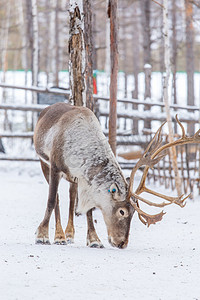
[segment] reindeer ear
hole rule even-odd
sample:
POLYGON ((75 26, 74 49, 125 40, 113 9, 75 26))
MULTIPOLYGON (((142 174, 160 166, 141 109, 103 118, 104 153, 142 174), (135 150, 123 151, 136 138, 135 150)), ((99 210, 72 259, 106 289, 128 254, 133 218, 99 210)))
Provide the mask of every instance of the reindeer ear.
POLYGON ((120 199, 120 195, 118 186, 114 183, 113 183, 108 190, 109 193, 111 193, 113 199, 119 201, 120 199))

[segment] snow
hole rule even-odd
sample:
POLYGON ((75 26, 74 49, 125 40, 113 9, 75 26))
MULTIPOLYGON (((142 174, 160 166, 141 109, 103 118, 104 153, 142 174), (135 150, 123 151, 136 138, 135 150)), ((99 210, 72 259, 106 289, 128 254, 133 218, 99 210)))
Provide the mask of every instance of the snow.
MULTIPOLYGON (((98 299, 171 300, 200 300, 199 274, 200 270, 200 242, 199 225, 200 197, 195 190, 195 202, 189 201, 184 209, 175 206, 167 207, 163 221, 147 228, 138 220, 137 213, 133 217, 128 248, 123 250, 113 248, 108 244, 106 228, 100 210, 95 210, 94 217, 97 221, 95 225, 98 234, 105 247, 104 249, 91 249, 86 246, 86 237, 87 229, 85 216, 75 217, 75 223, 76 235, 74 244, 65 246, 56 245, 44 246, 34 244, 34 234, 44 215, 48 192, 48 187, 41 173, 39 162, 14 162, 0 161, 0 188, 1 192, 0 201, 0 299, 4 300, 43 299, 51 300, 58 299, 98 299)), ((31 140, 11 139, 4 138, 3 141, 8 155, 12 156, 19 154, 23 157, 36 157, 31 140)), ((65 229, 67 223, 68 207, 68 184, 62 180, 60 187, 61 212, 63 228, 65 229)), ((184 105, 186 97, 186 75, 179 73, 177 76, 178 104, 184 105)), ((16 105, 24 106, 25 91, 7 90, 8 101, 16 105)), ((152 82, 152 98, 158 100, 161 96, 161 78, 159 73, 153 73, 152 82)), ((23 72, 17 72, 13 76, 13 72, 7 72, 7 83, 23 84, 23 72)), ((106 96, 109 82, 104 74, 99 73, 98 78, 101 83, 99 92, 102 96, 106 96)), ((21 132, 24 121, 24 113, 16 112, 18 117, 14 129, 21 132)), ((118 97, 124 97, 124 74, 119 72, 119 86, 118 97)), ((199 106, 199 74, 195 74, 195 104, 199 106)), ((139 76, 139 99, 143 101, 144 81, 144 76, 142 72, 139 76)), ((128 76, 128 95, 129 97, 134 86, 133 76, 128 76)), ((54 233, 54 216, 52 216, 50 226, 50 239, 53 243, 54 233)), ((68 81, 68 74, 61 71, 60 76, 63 87, 68 81)), ((46 86, 44 74, 40 74, 40 84, 46 86)), ((157 187, 159 192, 171 194, 170 190, 165 191, 163 187, 157 187)), ((27 103, 31 104, 31 93, 27 92, 28 99, 27 103)), ((147 209, 151 213, 157 213, 159 209, 147 209)), ((103 102, 102 109, 107 109, 108 103, 103 102)), ((9 116, 14 120, 14 113, 9 112, 9 116)), ((30 85, 31 77, 29 72, 28 83, 30 85)), ((149 194, 147 199, 153 199, 149 194)), ((180 116, 185 116, 182 111, 180 116)), ((127 170, 126 175, 131 175, 127 170)))
MULTIPOLYGON (((130 238, 128 247, 124 250, 112 248, 108 243, 105 225, 100 211, 96 210, 93 217, 97 220, 96 229, 105 247, 104 249, 91 249, 86 246, 86 220, 85 216, 76 217, 75 222, 76 233, 74 244, 65 246, 55 245, 46 246, 34 244, 34 233, 44 214, 48 191, 48 187, 41 173, 39 163, 0 162, 0 171, 1 193, 0 202, 1 206, 0 213, 0 299, 6 300, 37 299, 59 300, 70 299, 116 299, 175 300, 179 299, 184 300, 200 299, 199 273, 200 269, 200 243, 199 224, 200 196, 195 196, 195 202, 189 201, 184 209, 172 206, 166 208, 167 213, 162 222, 147 228, 139 221, 136 213, 132 220, 130 238)), ((68 198, 67 183, 63 180, 60 186, 60 195, 62 222, 64 230, 67 222, 68 198)), ((50 238, 53 243, 54 225, 54 217, 52 217, 50 225, 50 238)), ((170 194, 170 191, 164 191, 162 186, 158 190, 170 194)))
POLYGON ((149 64, 145 64, 144 67, 144 69, 151 69, 153 67, 149 64))

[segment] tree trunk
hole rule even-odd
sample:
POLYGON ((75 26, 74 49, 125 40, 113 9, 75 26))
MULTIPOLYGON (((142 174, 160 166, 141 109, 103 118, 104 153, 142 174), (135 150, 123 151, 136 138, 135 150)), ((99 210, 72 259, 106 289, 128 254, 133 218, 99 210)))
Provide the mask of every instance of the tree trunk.
MULTIPOLYGON (((1 63, 3 76, 2 77, 2 82, 6 82, 6 74, 8 67, 7 55, 8 41, 9 34, 10 20, 11 5, 10 0, 7 2, 6 9, 6 18, 5 23, 1 23, 2 27, 2 39, 3 49, 1 55, 1 63)), ((5 111, 4 114, 4 122, 3 124, 4 130, 10 130, 11 128, 9 120, 7 111, 5 111)), ((3 89, 2 92, 2 102, 5 103, 7 99, 7 94, 5 89, 3 89)))
MULTIPOLYGON (((49 43, 50 37, 50 26, 46 26, 45 31, 45 36, 46 50, 46 54, 44 59, 45 59, 44 61, 46 73, 46 82, 47 86, 48 86, 50 79, 50 60, 50 41, 49 43)), ((51 1, 47 0, 45 2, 45 12, 46 12, 45 16, 45 20, 46 24, 50 24, 50 2, 51 1)))
POLYGON ((60 33, 59 28, 59 4, 58 0, 56 0, 55 11, 55 43, 55 84, 58 88, 59 84, 59 56, 59 37, 60 33))
MULTIPOLYGON (((138 4, 137 1, 134 5, 134 10, 133 12, 134 16, 134 20, 132 34, 132 38, 133 56, 133 66, 134 84, 134 89, 132 95, 132 96, 134 99, 138 99, 138 87, 139 81, 138 83, 139 65, 139 60, 138 56, 139 50, 139 28, 138 23, 137 8, 138 4)), ((138 134, 138 120, 133 119, 133 132, 134 134, 138 134)), ((133 108, 138 110, 138 106, 134 104, 133 103, 133 108)))
MULTIPOLYGON (((173 142, 174 138, 173 139, 172 121, 170 113, 169 102, 168 90, 169 86, 170 68, 170 50, 169 39, 168 18, 168 0, 164 0, 163 3, 163 20, 164 24, 163 28, 164 32, 164 39, 165 51, 164 55, 165 59, 165 68, 166 74, 164 78, 163 90, 163 94, 167 121, 169 133, 169 142, 173 142)), ((175 179, 176 191, 177 189, 178 196, 181 196, 182 192, 181 185, 181 180, 179 175, 177 162, 176 151, 175 147, 171 147, 173 148, 170 148, 170 153, 175 179)))
POLYGON ((96 70, 98 69, 97 64, 97 56, 96 41, 96 35, 97 31, 96 24, 96 13, 93 11, 94 7, 92 7, 93 14, 92 15, 93 20, 92 22, 93 32, 92 30, 93 49, 93 69, 96 70))
MULTIPOLYGON (((141 13, 141 19, 143 31, 143 59, 145 75, 145 92, 144 99, 151 98, 151 75, 149 65, 151 68, 151 41, 150 20, 150 1, 148 0, 142 0, 140 1, 141 13)), ((147 121, 144 122, 144 127, 150 129, 151 127, 151 122, 147 121)), ((145 106, 145 110, 150 110, 149 106, 145 106)))
MULTIPOLYGON (((124 98, 127 98, 127 76, 128 78, 127 73, 127 44, 126 29, 126 25, 123 24, 122 27, 122 32, 123 40, 122 38, 123 48, 123 64, 124 80, 124 98)), ((127 20, 126 19, 125 7, 121 8, 123 9, 122 16, 123 20, 127 20)))
POLYGON ((172 64, 173 82, 173 103, 176 104, 177 104, 177 98, 176 81, 177 63, 177 32, 176 28, 177 18, 176 12, 177 8, 176 3, 177 2, 173 1, 172 5, 172 64))
MULTIPOLYGON (((176 3, 177 2, 173 1, 172 6, 172 60, 172 83, 173 99, 173 103, 176 104, 177 104, 177 91, 176 82, 177 64, 177 28, 176 30, 177 16, 176 12, 177 8, 176 3)), ((175 121, 175 133, 177 133, 177 125, 175 121)))
MULTIPOLYGON (((38 42, 38 25, 37 6, 37 0, 32 0, 32 15, 33 33, 33 42, 32 57, 33 62, 32 77, 32 84, 33 86, 37 86, 38 84, 38 73, 39 67, 38 60, 39 56, 38 55, 39 51, 38 42)), ((37 104, 37 93, 36 96, 33 97, 33 103, 37 104)))
POLYGON ((85 83, 84 79, 85 67, 85 54, 84 35, 83 4, 81 0, 77 1, 73 0, 70 0, 70 21, 69 44, 69 51, 70 59, 69 63, 70 81, 70 90, 71 94, 70 96, 70 100, 73 105, 80 106, 86 106, 86 100, 85 83))
POLYGON ((55 86, 57 85, 56 78, 56 60, 57 62, 56 51, 57 46, 56 44, 57 34, 58 34, 56 31, 56 14, 57 14, 56 10, 57 0, 49 0, 50 4, 50 8, 49 25, 49 38, 48 36, 49 42, 49 53, 50 51, 49 72, 50 72, 52 76, 51 79, 53 83, 54 87, 55 86))
MULTIPOLYGON (((161 78, 160 85, 161 83, 161 88, 160 101, 163 102, 163 79, 164 81, 163 74, 165 69, 164 60, 164 45, 163 28, 163 14, 161 14, 160 21, 160 29, 161 35, 159 49, 160 68, 161 75, 160 80, 161 78)), ((161 3, 162 4, 163 0, 161 3)))
POLYGON ((108 16, 110 19, 110 48, 111 68, 110 89, 110 101, 109 122, 109 142, 114 155, 116 155, 116 141, 117 119, 117 86, 118 64, 118 28, 117 9, 118 1, 116 0, 111 0, 109 1, 108 12, 108 16))
POLYGON ((140 68, 139 65, 139 61, 138 54, 140 50, 139 49, 139 28, 138 24, 137 7, 137 3, 135 3, 136 8, 135 6, 133 13, 134 13, 134 20, 132 34, 132 38, 133 56, 133 65, 134 83, 135 83, 134 86, 133 97, 134 99, 138 99, 138 76, 140 68))
POLYGON ((70 73, 71 100, 72 104, 79 106, 86 106, 93 111, 94 107, 93 96, 93 65, 92 56, 93 52, 92 41, 92 23, 91 0, 86 0, 80 1, 70 0, 70 32, 69 45, 70 61, 69 65, 70 73))
MULTIPOLYGON (((109 80, 110 76, 111 69, 110 52, 110 20, 108 17, 106 20, 106 32, 105 36, 106 40, 105 55, 105 66, 104 68, 106 75, 107 82, 109 80)), ((109 11, 109 0, 107 0, 107 8, 109 11)), ((107 90, 107 95, 109 92, 107 88, 107 90)), ((107 87, 108 89, 108 84, 107 87)))
POLYGON ((140 0, 141 16, 141 20, 143 32, 143 57, 144 65, 147 64, 151 64, 151 40, 150 21, 150 1, 148 0, 140 0))
POLYGON ((92 22, 92 18, 91 1, 89 0, 85 0, 83 1, 84 21, 84 33, 85 53, 85 79, 86 99, 86 106, 92 110, 93 111, 94 110, 93 89, 93 39, 92 22))
MULTIPOLYGON (((37 86, 38 85, 38 81, 39 61, 39 54, 38 27, 37 5, 37 0, 32 0, 31 5, 32 3, 32 17, 33 39, 32 58, 32 63, 33 61, 32 68, 32 84, 33 86, 37 86)), ((35 113, 33 113, 32 116, 32 128, 35 128, 35 126, 37 122, 38 115, 35 113)), ((38 103, 37 96, 38 96, 36 92, 33 92, 32 95, 32 102, 33 104, 37 104, 38 103)))
MULTIPOLYGON (((27 27, 26 22, 24 18, 24 11, 23 4, 23 0, 20 0, 19 3, 18 9, 19 11, 18 16, 19 14, 19 22, 21 25, 22 44, 23 49, 22 49, 21 53, 21 57, 22 67, 24 71, 25 76, 24 77, 24 82, 25 86, 27 86, 27 82, 28 76, 27 77, 28 67, 28 46, 29 44, 27 32, 27 27)), ((24 120, 25 130, 28 131, 28 121, 27 114, 25 111, 24 116, 24 120)), ((27 104, 27 91, 25 91, 25 104, 27 104)))
MULTIPOLYGON (((27 46, 31 53, 31 59, 29 67, 32 71, 33 69, 33 57, 32 53, 33 45, 33 31, 32 14, 32 2, 31 4, 30 0, 26 0, 26 29, 27 39, 28 43, 27 46)), ((28 55, 28 51, 27 50, 27 55, 28 55)), ((27 57, 28 60, 28 56, 27 57)))
MULTIPOLYGON (((185 0, 186 23, 186 61, 187 81, 187 104, 191 106, 195 105, 194 104, 194 38, 193 17, 193 8, 192 4, 189 0, 185 0)), ((188 134, 193 135, 195 131, 194 126, 194 124, 189 124, 188 127, 188 134)))

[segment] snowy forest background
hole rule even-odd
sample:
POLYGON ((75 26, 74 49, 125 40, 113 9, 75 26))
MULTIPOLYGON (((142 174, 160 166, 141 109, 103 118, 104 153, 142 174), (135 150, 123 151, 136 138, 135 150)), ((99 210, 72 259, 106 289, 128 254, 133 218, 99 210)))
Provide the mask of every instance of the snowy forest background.
MULTIPOLYGON (((119 69, 127 74, 135 74, 142 71, 146 63, 151 64, 153 71, 163 71, 164 56, 162 28, 163 28, 163 19, 161 7, 152 1, 138 1, 118 0, 118 6, 119 28, 119 69)), ((69 7, 68 1, 54 0, 50 1, 40 0, 37 3, 38 36, 39 48, 39 70, 45 72, 47 75, 52 74, 51 82, 58 87, 57 76, 58 71, 68 69, 68 60, 69 60, 67 43, 69 38, 69 15, 67 11, 69 7)), ((32 12, 31 1, 25 1, 21 0, 17 2, 13 0, 7 1, 2 0, 0 4, 0 11, 1 57, 0 66, 3 71, 8 69, 17 70, 21 69, 26 70, 32 69, 31 50, 33 46, 32 17, 32 12)), ((200 16, 199 1, 183 1, 169 1, 170 40, 171 44, 171 61, 176 71, 186 71, 189 67, 198 72, 200 68, 199 64, 200 40, 199 28, 200 16), (193 56, 193 62, 188 60, 190 54, 190 60, 193 56)), ((94 70, 108 71, 109 51, 109 41, 106 41, 106 32, 108 31, 107 2, 101 0, 99 1, 91 1, 93 20, 93 35, 94 51, 93 55, 94 65, 94 70)))

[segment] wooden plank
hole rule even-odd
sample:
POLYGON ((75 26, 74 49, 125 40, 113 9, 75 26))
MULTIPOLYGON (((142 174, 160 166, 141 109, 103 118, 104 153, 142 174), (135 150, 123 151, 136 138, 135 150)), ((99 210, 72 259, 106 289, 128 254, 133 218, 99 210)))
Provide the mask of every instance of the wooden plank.
POLYGON ((29 158, 15 157, 5 157, 7 156, 3 157, 1 155, 0 160, 1 161, 28 161, 35 162, 39 162, 39 159, 37 158, 29 158))
POLYGON ((0 133, 0 138, 33 138, 34 132, 30 131, 32 132, 16 133, 6 132, 0 133))
MULTIPOLYGON (((41 87, 33 86, 20 86, 12 85, 5 83, 0 83, 0 87, 4 88, 17 89, 36 92, 41 93, 47 93, 60 95, 64 95, 68 97, 70 95, 69 91, 61 91, 57 89, 57 90, 52 88, 50 89, 46 87, 45 88, 41 87)), ((164 104, 161 102, 155 102, 152 100, 148 101, 144 101, 136 99, 120 98, 116 101, 119 103, 141 105, 147 105, 151 107, 153 106, 164 107, 164 104)), ((188 111, 188 110, 193 111, 199 111, 199 107, 195 106, 185 106, 174 104, 169 106, 171 107, 169 108, 178 109, 182 109, 188 111)), ((110 101, 108 97, 104 97, 97 95, 93 95, 94 99, 106 101, 110 101)))
POLYGON ((47 105, 41 105, 37 104, 29 105, 22 105, 18 104, 20 105, 10 104, 2 104, 1 102, 0 107, 0 109, 6 110, 10 110, 27 111, 36 112, 40 112, 45 108, 49 106, 47 105))

